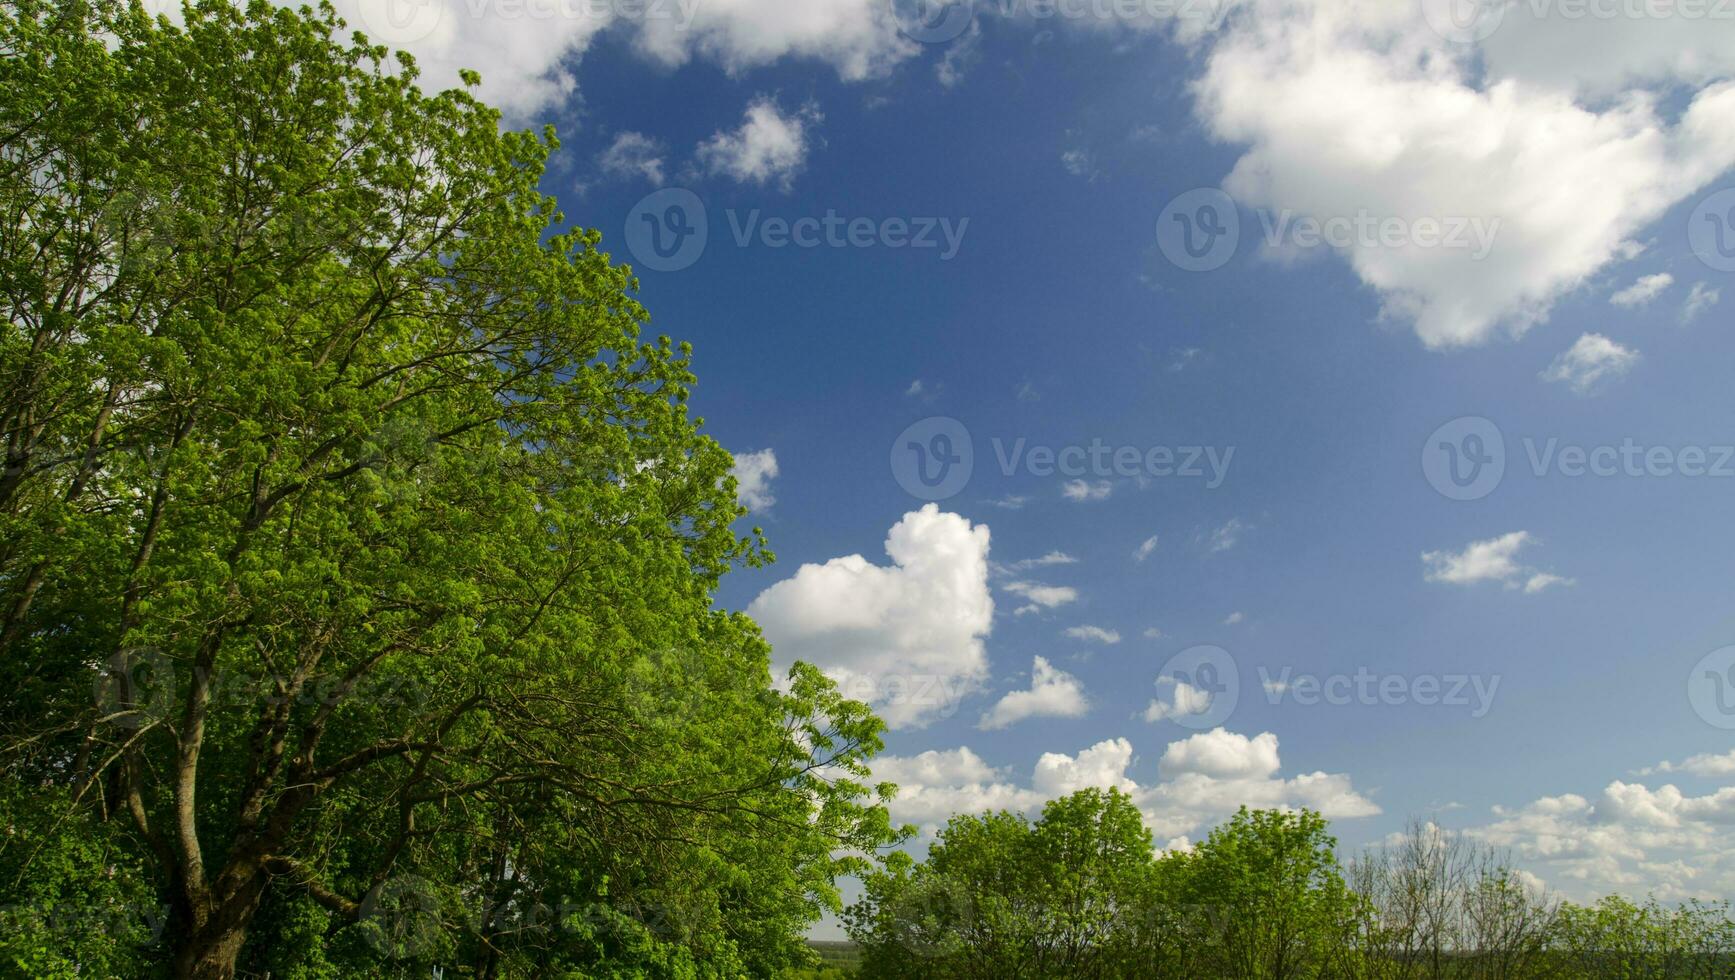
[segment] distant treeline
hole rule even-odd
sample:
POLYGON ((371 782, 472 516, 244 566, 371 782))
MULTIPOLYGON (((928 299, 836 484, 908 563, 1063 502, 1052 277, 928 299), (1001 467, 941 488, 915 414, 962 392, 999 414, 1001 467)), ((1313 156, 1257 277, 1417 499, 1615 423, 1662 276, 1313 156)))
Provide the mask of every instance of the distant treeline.
POLYGON ((1639 904, 1614 896, 1585 907, 1555 899, 1494 849, 1417 821, 1396 842, 1342 863, 1324 818, 1313 812, 1241 811, 1192 850, 1157 853, 1137 807, 1119 791, 1088 789, 1048 804, 1038 820, 1006 812, 954 817, 939 834, 925 862, 901 861, 866 879, 865 896, 846 913, 846 928, 861 950, 860 976, 868 978, 1235 978, 1239 980, 1366 980, 1588 978, 1712 980, 1735 977, 1735 926, 1726 903, 1639 904))

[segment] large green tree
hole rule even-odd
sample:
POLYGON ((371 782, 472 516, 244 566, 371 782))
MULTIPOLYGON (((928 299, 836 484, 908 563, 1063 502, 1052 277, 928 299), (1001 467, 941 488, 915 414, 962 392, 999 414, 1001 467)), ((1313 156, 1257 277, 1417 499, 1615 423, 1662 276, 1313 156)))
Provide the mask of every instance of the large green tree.
MULTIPOLYGON (((369 976, 392 962, 466 963, 480 976, 768 971, 801 959, 800 930, 837 898, 834 879, 896 836, 860 781, 881 725, 807 667, 774 687, 767 648, 750 620, 712 607, 720 574, 768 558, 757 536, 739 537, 730 459, 686 409, 694 379, 686 346, 642 338, 635 279, 538 189, 555 135, 502 131, 500 116, 462 90, 423 94, 411 62, 346 31, 332 11, 196 0, 176 26, 113 0, 16 0, 0 8, 0 438, 0 645, 5 779, 43 792, 2 794, 14 820, 52 805, 96 826, 172 916, 165 934, 176 976, 225 979, 241 967, 292 976, 369 976)), ((0 862, 15 889, 53 872, 52 861, 0 862)))

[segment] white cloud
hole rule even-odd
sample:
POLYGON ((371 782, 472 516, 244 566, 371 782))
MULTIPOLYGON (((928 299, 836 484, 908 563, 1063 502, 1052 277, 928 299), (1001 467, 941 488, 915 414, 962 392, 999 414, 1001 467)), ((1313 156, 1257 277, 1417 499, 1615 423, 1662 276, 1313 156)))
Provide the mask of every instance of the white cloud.
POLYGON ((1542 572, 1534 572, 1526 579, 1522 590, 1527 594, 1534 594, 1556 586, 1570 586, 1576 584, 1575 580, 1554 574, 1542 572))
POLYGON ((845 81, 857 81, 882 75, 895 63, 920 52, 921 47, 899 35, 891 6, 882 0, 689 0, 673 6, 685 11, 690 23, 681 16, 646 17, 636 36, 642 51, 669 65, 680 65, 695 57, 708 58, 735 74, 785 58, 815 59, 830 64, 845 81))
POLYGON ((624 177, 641 177, 655 185, 661 185, 665 178, 662 146, 651 137, 632 131, 624 131, 618 135, 613 143, 598 157, 598 166, 606 175, 624 177))
POLYGON ((889 532, 884 546, 892 565, 874 565, 858 554, 800 567, 793 577, 774 584, 754 599, 747 610, 771 641, 779 665, 799 660, 815 664, 839 682, 847 695, 867 700, 892 727, 918 726, 955 707, 959 699, 979 687, 988 674, 983 639, 992 627, 993 602, 988 585, 989 528, 929 505, 905 515, 889 532))
MULTIPOLYGON (((827 62, 846 82, 881 76, 898 62, 919 53, 922 47, 899 35, 891 7, 882 0, 682 0, 640 6, 640 13, 623 5, 538 0, 504 5, 470 0, 429 0, 413 5, 385 3, 381 0, 335 0, 334 5, 354 29, 364 30, 375 42, 407 50, 417 57, 425 86, 438 89, 456 85, 460 68, 475 69, 484 77, 480 96, 522 124, 576 92, 573 68, 605 29, 627 36, 637 50, 653 61, 673 67, 699 57, 734 73, 789 57, 827 62)), ((179 0, 146 0, 150 9, 178 14, 179 0)))
POLYGON ((736 454, 731 472, 737 482, 737 500, 751 512, 763 512, 775 504, 775 497, 770 484, 779 474, 779 466, 773 449, 736 454))
POLYGON ((1004 567, 1005 571, 1020 572, 1045 567, 1076 564, 1079 559, 1067 553, 1056 550, 1037 558, 1018 560, 1004 567))
POLYGON ((1735 748, 1727 752, 1719 754, 1705 753, 1694 755, 1679 763, 1664 761, 1655 766, 1640 770, 1639 775, 1646 776, 1658 773, 1664 774, 1677 772, 1709 777, 1735 776, 1735 748))
POLYGON ((1509 588, 1521 588, 1530 593, 1538 592, 1552 586, 1572 584, 1571 580, 1522 566, 1517 560, 1518 552, 1536 540, 1527 531, 1515 531, 1495 538, 1473 542, 1460 551, 1433 551, 1422 554, 1426 581, 1462 585, 1470 585, 1491 581, 1505 582, 1509 588))
POLYGON ((1241 536, 1249 527, 1238 519, 1231 519, 1224 524, 1209 533, 1204 541, 1208 553, 1219 553, 1229 550, 1238 544, 1241 536))
POLYGON ((334 7, 353 29, 366 33, 372 41, 411 52, 417 59, 422 87, 437 90, 458 86, 460 69, 475 69, 483 79, 477 95, 520 123, 570 97, 577 89, 572 67, 598 34, 618 21, 600 6, 543 7, 535 17, 529 4, 511 13, 490 3, 478 4, 471 0, 429 0, 414 5, 383 3, 378 0, 334 0, 334 7))
POLYGON ((1160 628, 1156 627, 1149 627, 1143 631, 1142 635, 1147 638, 1152 639, 1160 639, 1164 634, 1160 628))
POLYGON ((738 182, 762 185, 774 182, 786 188, 803 167, 810 148, 810 127, 821 119, 811 106, 786 115, 772 99, 762 96, 748 106, 741 126, 733 131, 719 131, 697 148, 698 160, 707 172, 726 176, 738 182))
MULTIPOLYGON (((1246 206, 1325 218, 1370 215, 1409 223, 1479 221, 1496 230, 1486 249, 1356 243, 1341 252, 1363 282, 1380 294, 1384 316, 1408 322, 1430 348, 1479 344, 1502 332, 1517 335, 1546 317, 1555 301, 1610 264, 1636 253, 1638 233, 1735 163, 1735 83, 1718 83, 1695 93, 1677 115, 1665 114, 1654 96, 1634 91, 1590 105, 1569 90, 1522 84, 1496 70, 1484 80, 1476 48, 1451 44, 1427 28, 1418 5, 1361 0, 1248 0, 1212 48, 1196 88, 1199 115, 1216 138, 1248 147, 1223 186, 1246 206)), ((1519 32, 1499 32, 1500 51, 1519 32)), ((1626 18, 1604 26, 1620 32, 1626 18)))
POLYGON ((1600 382, 1617 378, 1627 373, 1639 360, 1639 353, 1599 334, 1588 333, 1582 335, 1568 350, 1559 355, 1541 375, 1544 381, 1566 383, 1578 394, 1588 394, 1596 390, 1600 382))
MULTIPOLYGON (((1566 16, 1569 5, 1507 4, 1498 30, 1481 45, 1490 73, 1531 84, 1578 92, 1591 97, 1614 96, 1633 86, 1679 83, 1694 87, 1735 73, 1735 36, 1726 17, 1686 16, 1687 6, 1646 0, 1638 4, 1601 8, 1607 10, 1643 10, 1642 16, 1566 16)), ((1717 10, 1716 3, 1701 6, 1706 13, 1717 10)))
POLYGON ((1314 772, 1283 779, 1279 774, 1278 744, 1274 735, 1264 733, 1251 739, 1219 728, 1170 745, 1159 767, 1166 779, 1139 797, 1156 834, 1165 837, 1196 831, 1216 823, 1244 804, 1254 808, 1293 810, 1305 807, 1319 812, 1333 821, 1379 815, 1380 808, 1355 788, 1349 775, 1314 772))
POLYGON ((1512 852, 1522 862, 1544 872, 1549 881, 1568 898, 1581 901, 1607 893, 1652 894, 1665 903, 1691 898, 1725 898, 1735 887, 1735 858, 1726 845, 1731 824, 1735 824, 1735 787, 1724 787, 1695 798, 1668 784, 1655 788, 1615 779, 1592 799, 1576 794, 1542 797, 1519 808, 1494 807, 1494 822, 1468 829, 1467 834, 1512 852))
POLYGON ((1348 775, 1318 772, 1285 778, 1280 773, 1277 738, 1269 732, 1250 738, 1218 728, 1169 745, 1161 758, 1158 783, 1141 784, 1127 773, 1136 760, 1133 745, 1125 738, 1106 739, 1075 754, 1043 753, 1031 770, 1029 784, 1021 784, 1008 772, 987 767, 969 748, 924 753, 914 757, 882 757, 873 763, 875 778, 898 783, 899 792, 889 805, 895 821, 923 823, 931 830, 952 814, 1004 809, 1033 813, 1047 801, 1087 787, 1114 787, 1130 794, 1159 838, 1178 846, 1180 836, 1206 829, 1231 815, 1239 805, 1285 809, 1314 808, 1334 821, 1375 815, 1380 809, 1355 789, 1348 775))
POLYGON ((1223 625, 1238 625, 1244 621, 1245 615, 1240 611, 1232 611, 1223 621, 1223 625))
POLYGON ((985 501, 988 505, 1007 510, 1020 510, 1029 500, 1029 496, 1013 494, 1008 494, 1002 497, 985 501))
POLYGON ((1646 305, 1674 284, 1674 277, 1667 273, 1660 273, 1642 277, 1630 286, 1611 295, 1610 302, 1614 305, 1631 308, 1646 305))
POLYGON ((1044 798, 1034 790, 1014 785, 1001 771, 989 766, 968 747, 946 750, 931 750, 909 757, 882 755, 872 761, 873 779, 897 784, 898 792, 889 805, 894 819, 897 823, 912 822, 933 826, 942 823, 954 813, 977 813, 995 810, 1029 811, 1040 807, 1044 798))
POLYGON ((1032 779, 1035 789, 1050 800, 1090 787, 1117 788, 1130 793, 1138 788, 1125 772, 1133 760, 1133 746, 1124 737, 1099 742, 1073 756, 1051 752, 1044 753, 1035 764, 1032 779))
POLYGON ((1682 322, 1691 322, 1720 301, 1721 289, 1710 287, 1704 282, 1697 282, 1692 288, 1683 306, 1681 316, 1682 322))
POLYGON ((1089 704, 1082 685, 1077 678, 1054 667, 1044 657, 1036 656, 1033 663, 1031 689, 1007 692, 980 720, 978 727, 987 730, 1003 729, 1019 721, 1034 717, 1079 717, 1088 712, 1089 704))
POLYGON ((1142 542, 1135 551, 1133 557, 1136 562, 1143 562, 1155 551, 1159 543, 1159 536, 1154 534, 1142 542))
POLYGON ((1117 644, 1121 641, 1121 635, 1116 631, 1092 625, 1083 625, 1067 628, 1063 634, 1071 638, 1091 642, 1096 642, 1110 645, 1117 644))
POLYGON ((1062 495, 1068 500, 1076 502, 1099 501, 1107 498, 1112 494, 1113 486, 1109 481, 1101 480, 1090 482, 1080 479, 1066 481, 1062 488, 1062 495))
POLYGON ((1053 586, 1027 581, 1015 581, 1001 585, 1002 589, 1026 600, 1026 604, 1015 610, 1015 616, 1057 607, 1077 600, 1078 594, 1076 589, 1066 586, 1053 586))
POLYGON ((1147 723, 1156 723, 1164 720, 1184 718, 1205 713, 1210 709, 1214 697, 1211 692, 1195 687, 1188 682, 1166 677, 1158 680, 1159 685, 1172 684, 1174 689, 1171 699, 1166 702, 1159 697, 1151 700, 1142 716, 1147 723))
POLYGON ((1063 152, 1061 156, 1062 165, 1067 172, 1073 176, 1081 178, 1089 182, 1093 182, 1100 176, 1092 156, 1088 150, 1081 148, 1072 148, 1063 152))
POLYGON ((1159 772, 1166 777, 1192 773, 1221 778, 1264 777, 1275 773, 1279 769, 1278 744, 1275 734, 1264 733, 1252 739, 1218 728, 1169 744, 1159 763, 1159 772))

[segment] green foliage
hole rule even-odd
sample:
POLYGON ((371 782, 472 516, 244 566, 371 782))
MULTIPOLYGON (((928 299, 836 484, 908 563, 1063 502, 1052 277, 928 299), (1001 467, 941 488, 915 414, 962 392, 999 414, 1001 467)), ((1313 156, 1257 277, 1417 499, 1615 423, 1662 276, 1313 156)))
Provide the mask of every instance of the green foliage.
POLYGON ((1590 906, 1562 906, 1554 939, 1565 969, 1588 980, 1631 980, 1648 977, 1664 980, 1735 977, 1735 926, 1727 904, 1709 904, 1693 901, 1672 908, 1650 899, 1641 905, 1612 895, 1590 906))
POLYGON ((1328 833, 1326 821, 1314 812, 1251 811, 1244 807, 1226 824, 1215 829, 1184 863, 1183 892, 1188 902, 1211 910, 1217 918, 1219 937, 1202 955, 1207 972, 1259 980, 1277 980, 1320 975, 1337 941, 1338 925, 1353 918, 1355 899, 1345 884, 1335 856, 1336 840, 1328 833))
POLYGON ((0 781, 0 894, 7 896, 0 908, 0 978, 153 977, 151 950, 162 937, 170 911, 152 893, 122 827, 92 821, 85 813, 67 812, 67 794, 52 787, 26 788, 10 781, 0 781))
MULTIPOLYGON (((739 538, 730 459, 689 413, 691 350, 666 338, 643 340, 635 279, 538 189, 555 135, 501 131, 499 115, 463 91, 419 92, 412 63, 347 32, 331 10, 197 0, 179 28, 112 0, 19 0, 0 11, 0 199, 10 223, 0 244, 0 433, 0 651, 14 680, 0 696, 6 787, 49 786, 30 819, 87 828, 116 853, 172 914, 169 949, 180 976, 229 977, 236 968, 293 977, 394 976, 436 962, 498 976, 731 976, 809 962, 801 930, 839 900, 834 880, 898 837, 863 783, 882 725, 806 666, 774 689, 768 649, 751 620, 712 607, 721 574, 769 559, 758 536, 739 538)), ((68 879, 41 863, 21 870, 30 888, 68 879)))
POLYGON ((1151 838, 1135 806, 1120 791, 1089 789, 1050 803, 1036 823, 1011 812, 954 816, 941 832, 925 863, 896 862, 864 879, 864 898, 846 912, 846 928, 863 950, 863 977, 1101 977, 1129 957, 1154 871, 1151 838))
POLYGON ((974 978, 992 977, 1355 980, 1728 980, 1735 977, 1735 924, 1726 905, 1639 906, 1615 897, 1587 908, 1553 902, 1515 875, 1501 855, 1419 823, 1398 843, 1341 867, 1324 818, 1312 812, 1240 811, 1191 851, 1155 855, 1138 812, 1123 795, 1092 789, 1050 803, 1037 823, 1009 812, 955 817, 942 829, 925 862, 895 861, 865 879, 865 896, 845 913, 846 927, 861 951, 861 977, 974 978))

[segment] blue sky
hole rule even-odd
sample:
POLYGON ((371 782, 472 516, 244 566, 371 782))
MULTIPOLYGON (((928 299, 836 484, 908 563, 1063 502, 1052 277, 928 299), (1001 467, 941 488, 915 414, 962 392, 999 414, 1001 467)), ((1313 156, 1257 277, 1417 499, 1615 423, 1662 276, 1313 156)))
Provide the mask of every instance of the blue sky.
POLYGON ((556 121, 565 147, 545 186, 640 274, 653 331, 693 341, 708 431, 743 458, 743 485, 780 561, 726 582, 722 603, 756 611, 784 660, 800 655, 869 690, 894 723, 882 772, 907 786, 893 813, 930 828, 954 807, 1023 806, 1092 782, 1128 787, 1168 846, 1185 846, 1239 804, 1323 807, 1346 846, 1371 844, 1418 815, 1513 850, 1527 870, 1563 893, 1735 897, 1735 862, 1718 843, 1735 821, 1735 658, 1719 650, 1735 642, 1735 507, 1735 390, 1731 386, 1733 284, 1735 189, 1735 24, 1607 3, 1608 16, 1570 17, 1543 3, 1488 7, 1457 35, 1436 4, 1245 0, 1208 23, 1143 4, 1073 5, 1053 17, 1005 6, 934 8, 923 22, 881 0, 700 0, 664 21, 630 6, 429 1, 379 32, 421 54, 431 80, 470 64, 516 121, 556 121), (1228 461, 1212 479, 1101 467, 1073 476, 1000 463, 1021 439, 1024 446, 1207 449, 1228 461), (1239 244, 1191 272, 1174 214, 1209 224, 1197 191, 1222 188, 1239 244), (972 460, 970 477, 931 502, 904 486, 939 431, 972 460), (1504 476, 1455 498, 1442 446, 1503 445, 1504 476), (702 248, 655 272, 647 230, 692 227, 694 201, 708 224, 702 248), (765 221, 867 219, 817 247, 778 246, 765 221), (1193 668, 1201 644, 1220 648, 1239 686, 1232 712, 1193 668), (1307 703, 1305 675, 1351 685, 1358 673, 1401 693, 1307 703), (1573 475, 1572 448, 1633 447, 1609 475, 1573 475), (952 9, 975 14, 946 44, 911 41, 952 9), (948 694, 936 705, 900 697, 926 681, 948 694), (891 247, 931 222, 936 247, 891 247), (1311 245, 1309 221, 1346 236, 1311 245))

